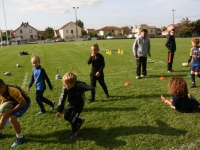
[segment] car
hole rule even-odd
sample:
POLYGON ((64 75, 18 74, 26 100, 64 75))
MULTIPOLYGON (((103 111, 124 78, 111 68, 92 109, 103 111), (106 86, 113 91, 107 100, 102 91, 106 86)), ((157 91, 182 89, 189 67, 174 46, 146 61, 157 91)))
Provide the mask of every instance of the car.
POLYGON ((48 37, 45 41, 45 43, 49 43, 53 41, 49 38, 48 37))
POLYGON ((134 34, 130 34, 126 37, 130 39, 132 38, 135 38, 134 34))
POLYGON ((8 41, 2 41, 1 43, 0 41, 0 45, 3 45, 1 46, 5 45, 9 45, 10 43, 10 41, 6 42, 8 41))
POLYGON ((62 42, 64 40, 62 38, 58 38, 54 41, 58 42, 62 42))
POLYGON ((107 36, 106 39, 114 39, 114 37, 112 36, 107 36))

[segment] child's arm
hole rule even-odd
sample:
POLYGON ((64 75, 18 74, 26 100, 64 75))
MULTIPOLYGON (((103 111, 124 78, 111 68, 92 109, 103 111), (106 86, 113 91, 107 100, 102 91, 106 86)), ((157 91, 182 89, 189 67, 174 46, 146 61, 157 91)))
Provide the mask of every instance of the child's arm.
POLYGON ((62 113, 62 112, 64 108, 67 96, 67 92, 65 87, 63 87, 62 90, 62 92, 59 99, 58 107, 57 108, 57 112, 62 113))
POLYGON ((92 60, 93 56, 90 56, 87 62, 89 64, 93 63, 92 62, 92 60))
POLYGON ((50 81, 50 79, 49 79, 47 74, 44 68, 42 70, 42 75, 45 80, 46 80, 50 90, 53 90, 53 87, 50 81))
POLYGON ((32 70, 32 76, 29 84, 27 90, 29 90, 32 86, 34 82, 34 75, 32 70))
POLYGON ((105 63, 104 58, 101 54, 101 57, 100 62, 101 66, 98 72, 101 72, 105 66, 105 63))

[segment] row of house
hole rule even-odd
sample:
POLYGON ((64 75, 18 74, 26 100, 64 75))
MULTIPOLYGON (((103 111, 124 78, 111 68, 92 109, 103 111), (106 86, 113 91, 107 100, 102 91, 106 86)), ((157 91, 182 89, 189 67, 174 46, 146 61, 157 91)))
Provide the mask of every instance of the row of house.
MULTIPOLYGON (((44 31, 40 31, 38 30, 33 27, 27 22, 26 23, 22 22, 22 24, 15 30, 11 30, 10 34, 11 38, 20 37, 21 37, 22 40, 37 40, 41 39, 44 35, 44 31)), ((56 30, 54 30, 54 36, 60 37, 66 41, 68 39, 73 39, 78 35, 79 38, 81 35, 81 27, 77 26, 74 22, 70 22, 64 25, 60 28, 56 30)), ((177 24, 172 25, 172 24, 167 27, 167 30, 163 31, 160 29, 154 26, 149 26, 145 24, 142 24, 138 26, 134 26, 136 27, 130 30, 134 34, 140 34, 141 30, 143 29, 147 29, 149 37, 156 37, 157 33, 161 33, 162 31, 162 35, 166 35, 172 28, 175 28, 176 29, 181 27, 177 24)), ((111 33, 118 36, 119 32, 122 36, 123 34, 123 29, 118 27, 112 26, 107 26, 97 30, 93 29, 86 29, 87 34, 88 33, 97 32, 98 36, 104 37, 108 34, 111 33)))

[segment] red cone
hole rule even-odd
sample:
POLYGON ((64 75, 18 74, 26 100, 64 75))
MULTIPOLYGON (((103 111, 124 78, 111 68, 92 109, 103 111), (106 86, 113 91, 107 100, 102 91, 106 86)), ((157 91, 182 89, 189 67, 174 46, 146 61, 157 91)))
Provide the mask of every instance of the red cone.
POLYGON ((132 85, 128 82, 127 82, 123 85, 125 86, 129 86, 132 85))
POLYGON ((162 76, 158 79, 163 80, 164 80, 166 79, 162 76))

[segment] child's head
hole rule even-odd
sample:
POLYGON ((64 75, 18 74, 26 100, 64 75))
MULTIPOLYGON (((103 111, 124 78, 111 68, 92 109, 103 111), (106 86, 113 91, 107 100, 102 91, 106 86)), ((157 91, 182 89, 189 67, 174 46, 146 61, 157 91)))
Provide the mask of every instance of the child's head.
POLYGON ((143 29, 142 28, 141 33, 142 38, 146 38, 148 32, 147 29, 143 29))
POLYGON ((5 82, 1 79, 0 80, 0 95, 1 95, 5 92, 6 88, 5 82))
POLYGON ((40 58, 38 56, 34 56, 33 58, 32 56, 31 62, 34 68, 37 68, 40 64, 40 58))
POLYGON ((198 38, 194 38, 190 41, 192 42, 192 46, 194 47, 198 47, 199 41, 199 39, 198 38))
POLYGON ((170 34, 173 35, 175 34, 175 29, 173 29, 175 28, 171 29, 170 34))
POLYGON ((97 43, 96 43, 94 44, 93 44, 91 48, 93 54, 94 53, 95 55, 98 54, 99 50, 99 47, 97 43))
POLYGON ((184 97, 188 95, 188 90, 187 85, 185 81, 182 77, 172 77, 169 81, 168 86, 169 84, 169 93, 172 94, 176 95, 178 97, 184 97))
POLYGON ((62 79, 63 85, 65 87, 68 89, 71 89, 75 84, 77 80, 77 75, 71 72, 69 72, 65 74, 62 79))

